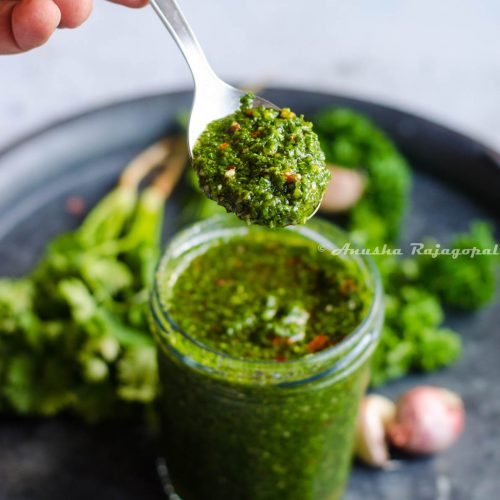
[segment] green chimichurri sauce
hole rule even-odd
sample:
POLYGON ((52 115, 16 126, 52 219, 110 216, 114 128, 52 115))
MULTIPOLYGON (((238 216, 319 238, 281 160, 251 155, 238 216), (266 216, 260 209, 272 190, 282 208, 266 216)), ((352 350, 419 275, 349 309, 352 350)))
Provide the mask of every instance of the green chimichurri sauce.
POLYGON ((369 360, 382 319, 368 311, 374 298, 373 282, 365 266, 355 259, 343 258, 319 250, 316 238, 333 242, 338 235, 329 224, 314 221, 302 230, 269 230, 256 226, 247 227, 231 221, 231 232, 226 231, 222 221, 213 220, 193 229, 190 238, 182 237, 173 243, 159 270, 152 302, 153 330, 158 344, 161 391, 160 402, 163 437, 162 452, 176 491, 185 500, 340 500, 350 467, 356 412, 369 377, 369 360), (352 342, 330 348, 348 335, 352 342), (354 336, 350 336, 362 322, 364 326, 354 336))
POLYGON ((233 114, 212 122, 200 136, 193 149, 193 165, 198 175, 200 186, 207 196, 249 223, 278 227, 305 223, 318 207, 327 186, 330 176, 317 135, 313 132, 311 124, 288 109, 277 110, 263 107, 252 108, 253 96, 249 94, 241 99, 241 108, 233 114))
POLYGON ((364 283, 360 280, 353 263, 319 250, 314 242, 285 233, 266 232, 249 237, 241 236, 213 246, 192 260, 187 268, 176 281, 169 307, 170 313, 184 331, 208 346, 236 357, 283 361, 307 355, 335 345, 355 329, 365 315, 369 297, 364 283))

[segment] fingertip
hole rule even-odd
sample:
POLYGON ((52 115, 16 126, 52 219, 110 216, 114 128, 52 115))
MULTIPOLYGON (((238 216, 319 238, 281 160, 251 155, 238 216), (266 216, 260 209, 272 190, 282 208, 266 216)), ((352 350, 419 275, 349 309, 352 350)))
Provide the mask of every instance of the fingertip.
POLYGON ((43 45, 51 36, 58 26, 61 20, 61 12, 55 3, 51 0, 24 0, 15 6, 12 12, 12 32, 16 42, 21 50, 26 51, 43 45))
POLYGON ((110 0, 114 3, 117 3, 132 8, 141 8, 146 6, 149 2, 149 0, 110 0))
POLYGON ((61 21, 59 27, 68 28, 76 28, 86 21, 90 15, 93 7, 92 0, 54 0, 61 13, 61 21))
POLYGON ((141 8, 146 6, 149 2, 149 0, 131 0, 130 5, 133 8, 141 8))

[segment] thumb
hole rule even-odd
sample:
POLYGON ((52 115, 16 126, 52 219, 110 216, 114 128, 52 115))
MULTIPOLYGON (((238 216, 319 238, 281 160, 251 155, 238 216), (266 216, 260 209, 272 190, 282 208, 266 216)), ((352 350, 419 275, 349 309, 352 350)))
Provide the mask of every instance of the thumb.
POLYGON ((51 0, 25 0, 17 1, 10 0, 0 2, 0 54, 12 54, 27 51, 43 44, 48 40, 59 24, 61 20, 61 14, 59 9, 55 3, 51 0))

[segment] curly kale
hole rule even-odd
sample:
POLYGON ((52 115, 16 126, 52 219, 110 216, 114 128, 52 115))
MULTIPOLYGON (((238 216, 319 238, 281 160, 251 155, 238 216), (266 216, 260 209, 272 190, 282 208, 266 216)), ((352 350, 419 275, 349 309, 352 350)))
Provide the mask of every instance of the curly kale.
POLYGON ((410 372, 419 371, 427 372, 450 365, 461 356, 461 339, 457 333, 442 326, 444 313, 438 297, 419 284, 415 282, 419 270, 415 259, 398 259, 392 256, 388 256, 378 259, 385 291, 385 320, 379 344, 375 352, 372 363, 372 385, 378 386, 392 379, 400 378, 410 372))
MULTIPOLYGON (((455 308, 467 310, 479 308, 489 302, 494 296, 496 285, 496 277, 499 259, 489 253, 498 245, 493 236, 492 228, 488 223, 478 221, 470 225, 470 233, 458 235, 450 246, 450 250, 458 252, 454 255, 442 255, 435 257, 431 255, 419 255, 418 260, 420 271, 420 281, 431 291, 436 294, 448 305, 455 308), (483 252, 473 256, 470 254, 473 249, 483 252)), ((436 248, 436 243, 428 243, 427 248, 431 250, 436 248)))
POLYGON ((411 176, 408 164, 387 136, 364 116, 350 109, 328 109, 317 114, 313 119, 314 129, 318 135, 328 163, 344 167, 362 169, 367 175, 367 185, 363 198, 349 213, 348 228, 356 240, 364 244, 374 244, 394 241, 398 236, 403 216, 408 204, 408 195, 411 182, 411 176))
MULTIPOLYGON (((377 259, 386 295, 384 328, 373 361, 372 384, 379 385, 391 379, 398 378, 412 371, 431 371, 451 364, 457 360, 461 353, 461 338, 456 332, 442 326, 444 315, 442 304, 461 309, 477 309, 492 300, 495 292, 499 258, 493 254, 496 245, 491 226, 483 222, 473 222, 468 233, 458 235, 449 247, 449 255, 422 254, 402 260, 389 255, 377 259), (469 253, 472 248, 487 252, 471 257, 469 253), (466 254, 458 255, 461 250, 466 250, 466 254)), ((427 250, 434 251, 445 247, 434 241, 425 245, 427 250)))

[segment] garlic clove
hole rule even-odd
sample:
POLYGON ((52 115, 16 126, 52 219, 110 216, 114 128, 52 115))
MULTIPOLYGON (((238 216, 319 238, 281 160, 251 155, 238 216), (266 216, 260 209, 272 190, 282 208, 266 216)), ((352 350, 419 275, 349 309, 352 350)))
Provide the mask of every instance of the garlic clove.
POLYGON ((394 403, 389 399, 383 396, 374 394, 366 395, 361 404, 356 423, 355 454, 360 460, 369 465, 376 467, 388 468, 390 463, 389 461, 390 457, 386 440, 387 429, 394 419, 396 411, 394 403))

